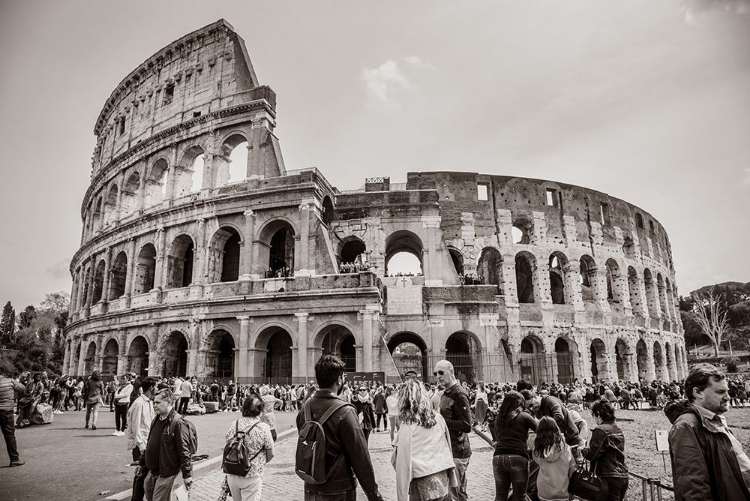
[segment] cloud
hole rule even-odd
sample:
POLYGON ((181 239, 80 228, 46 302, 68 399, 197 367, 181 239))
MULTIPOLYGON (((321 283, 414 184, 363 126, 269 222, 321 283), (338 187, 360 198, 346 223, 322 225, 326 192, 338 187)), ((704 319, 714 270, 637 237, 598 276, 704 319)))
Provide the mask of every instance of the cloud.
POLYGON ((746 186, 750 186, 750 167, 746 167, 742 169, 744 176, 742 183, 746 186))
MULTIPOLYGON (((407 76, 397 60, 387 60, 375 68, 364 68, 361 73, 361 77, 364 84, 367 101, 366 106, 373 110, 392 113, 401 110, 401 105, 397 98, 397 94, 403 90, 413 88, 413 84, 407 76)), ((416 56, 409 56, 402 59, 409 69, 426 70, 433 70, 436 68, 430 63, 424 61, 416 56)))
POLYGON ((65 278, 69 278, 70 274, 69 269, 71 259, 65 259, 49 267, 45 270, 45 274, 53 278, 58 279, 65 278))

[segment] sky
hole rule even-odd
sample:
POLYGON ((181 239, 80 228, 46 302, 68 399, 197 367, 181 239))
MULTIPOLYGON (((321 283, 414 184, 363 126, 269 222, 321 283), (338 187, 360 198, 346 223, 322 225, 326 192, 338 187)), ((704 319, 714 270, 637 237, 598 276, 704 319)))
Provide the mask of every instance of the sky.
POLYGON ((0 188, 0 303, 11 301, 17 311, 41 301, 47 293, 72 289, 68 265, 81 240, 80 204, 90 181, 95 121, 109 94, 130 71, 164 46, 190 32, 224 17, 244 39, 260 82, 273 87, 278 97, 276 130, 288 170, 316 166, 340 190, 362 187, 365 177, 390 176, 392 182, 404 182, 409 171, 451 170, 547 179, 597 189, 643 208, 662 223, 670 237, 680 295, 707 284, 731 280, 750 282, 750 3, 746 0, 630 0, 626 2, 579 0, 358 2, 354 1, 131 1, 127 2, 4 0, 0 4, 0 148, 4 152, 0 188))

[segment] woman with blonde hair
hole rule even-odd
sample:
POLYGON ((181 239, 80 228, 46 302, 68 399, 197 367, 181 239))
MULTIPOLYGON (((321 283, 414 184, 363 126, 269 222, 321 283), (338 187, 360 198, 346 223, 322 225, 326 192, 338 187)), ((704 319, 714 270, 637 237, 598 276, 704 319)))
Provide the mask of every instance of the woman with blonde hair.
POLYGON ((449 485, 456 485, 449 433, 443 417, 433 409, 427 391, 420 381, 408 378, 398 391, 398 416, 400 427, 393 441, 394 449, 391 461, 396 471, 396 488, 398 501, 417 501, 442 500, 449 492, 449 485))

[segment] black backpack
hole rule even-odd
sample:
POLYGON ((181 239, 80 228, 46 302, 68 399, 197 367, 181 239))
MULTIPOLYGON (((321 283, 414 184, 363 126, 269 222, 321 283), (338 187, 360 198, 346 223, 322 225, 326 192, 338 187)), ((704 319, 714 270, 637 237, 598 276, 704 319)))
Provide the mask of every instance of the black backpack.
POLYGON ((250 469, 250 463, 265 449, 261 447, 256 454, 251 457, 247 446, 244 439, 259 423, 258 421, 250 427, 246 432, 239 432, 239 418, 236 422, 236 429, 234 437, 227 443, 224 449, 222 465, 222 469, 224 473, 245 477, 250 469))
MULTIPOLYGON (((312 398, 303 405, 305 422, 298 432, 298 441, 295 458, 295 470, 297 474, 306 484, 319 485, 326 482, 328 472, 326 468, 326 439, 323 424, 338 410, 343 407, 354 407, 350 404, 338 399, 334 401, 333 405, 316 421, 312 419, 310 406, 312 398)), ((336 460, 340 460, 345 454, 341 454, 336 460)))
POLYGON ((177 413, 176 412, 170 424, 170 435, 173 439, 177 432, 176 428, 180 422, 189 428, 189 439, 188 448, 191 456, 196 453, 198 445, 198 440, 196 428, 192 421, 185 419, 185 417, 177 413))

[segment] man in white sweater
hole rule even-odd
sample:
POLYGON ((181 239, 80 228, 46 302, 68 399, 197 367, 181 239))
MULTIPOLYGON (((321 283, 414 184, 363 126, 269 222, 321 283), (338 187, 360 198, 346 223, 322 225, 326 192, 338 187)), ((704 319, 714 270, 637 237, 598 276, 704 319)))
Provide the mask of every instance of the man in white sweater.
POLYGON ((121 377, 121 383, 112 397, 114 401, 115 411, 115 417, 116 431, 111 435, 118 436, 124 436, 128 421, 127 416, 128 408, 130 401, 130 397, 133 390, 133 386, 129 375, 126 374, 121 377))
MULTIPOLYGON (((157 388, 155 379, 147 376, 141 383, 142 394, 133 402, 128 411, 127 416, 130 426, 126 429, 127 449, 132 451, 133 462, 139 461, 141 455, 145 453, 151 424, 155 416, 153 400, 157 388)), ((144 501, 144 480, 148 472, 147 468, 141 468, 133 483, 133 493, 131 501, 144 501)))

